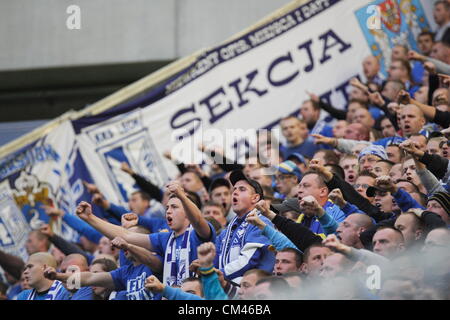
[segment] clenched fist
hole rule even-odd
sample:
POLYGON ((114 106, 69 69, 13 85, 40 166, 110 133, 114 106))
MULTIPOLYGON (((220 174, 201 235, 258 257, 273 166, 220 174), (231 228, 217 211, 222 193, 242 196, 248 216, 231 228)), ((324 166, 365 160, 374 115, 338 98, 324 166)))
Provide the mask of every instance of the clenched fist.
POLYGON ((329 194, 328 197, 330 200, 341 208, 345 206, 346 204, 346 202, 340 189, 336 188, 337 189, 333 189, 329 194))
POLYGON ((165 286, 165 285, 158 280, 154 275, 152 275, 146 279, 145 286, 146 289, 152 292, 159 293, 160 293, 164 290, 165 286))
POLYGON ((324 210, 313 196, 310 195, 305 197, 300 200, 299 205, 302 212, 306 215, 310 217, 312 216, 316 216, 321 217, 325 212, 324 210))
POLYGON ((246 219, 250 224, 254 225, 260 229, 264 229, 266 225, 259 217, 257 213, 258 212, 252 211, 247 215, 246 219))
POLYGON ((90 204, 84 201, 83 201, 78 204, 76 211, 77 216, 83 220, 87 220, 92 217, 93 213, 92 212, 92 208, 90 204))
POLYGON ((138 223, 138 215, 134 213, 126 213, 128 214, 123 214, 121 218, 121 224, 123 228, 128 229, 137 225, 138 223))
POLYGON ((216 249, 214 243, 210 242, 206 242, 208 243, 204 243, 197 248, 198 259, 201 267, 206 268, 208 268, 212 266, 216 255, 216 249))
POLYGON ((123 238, 119 237, 115 237, 111 242, 111 244, 112 246, 122 250, 127 250, 128 248, 128 244, 123 238))

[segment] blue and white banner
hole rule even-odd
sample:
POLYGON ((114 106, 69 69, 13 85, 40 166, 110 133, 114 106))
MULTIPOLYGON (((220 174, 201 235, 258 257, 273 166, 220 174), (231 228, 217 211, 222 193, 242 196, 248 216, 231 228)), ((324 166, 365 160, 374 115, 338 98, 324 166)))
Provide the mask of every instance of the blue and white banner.
MULTIPOLYGON (((297 113, 302 102, 308 98, 306 91, 313 92, 342 109, 348 100, 349 79, 358 76, 363 79, 361 63, 364 57, 373 54, 380 58, 384 71, 389 64, 391 47, 398 42, 416 48, 415 39, 420 31, 429 29, 429 17, 423 12, 429 12, 433 2, 422 0, 381 1, 347 0, 313 0, 297 7, 234 40, 207 51, 190 66, 178 74, 169 76, 162 84, 137 98, 98 115, 65 122, 44 137, 22 149, 0 159, 0 249, 24 256, 23 249, 27 233, 41 224, 38 220, 49 221, 40 206, 46 203, 73 213, 79 200, 90 200, 81 180, 94 182, 111 202, 126 205, 128 196, 136 187, 132 178, 120 170, 120 162, 126 162, 135 170, 160 187, 178 172, 176 167, 162 156, 165 151, 173 151, 182 160, 190 162, 194 159, 204 160, 196 148, 200 142, 223 147, 231 158, 239 144, 235 139, 218 140, 224 137, 227 129, 243 130, 263 128, 275 128, 282 117, 297 113)), ((62 225, 58 231, 69 239, 76 239, 76 233, 62 225)), ((245 140, 242 145, 249 146, 245 140)))

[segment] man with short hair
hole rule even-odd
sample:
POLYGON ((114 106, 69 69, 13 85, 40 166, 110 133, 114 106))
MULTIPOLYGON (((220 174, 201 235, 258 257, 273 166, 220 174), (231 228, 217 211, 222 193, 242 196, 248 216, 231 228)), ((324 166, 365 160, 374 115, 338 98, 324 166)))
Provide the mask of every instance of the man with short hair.
POLYGON ((349 274, 351 268, 354 264, 344 255, 340 253, 334 253, 326 257, 320 270, 320 277, 327 279, 331 279, 340 276, 349 274))
POLYGON ((212 201, 207 201, 204 205, 202 209, 202 212, 205 217, 211 217, 215 219, 222 227, 222 228, 226 226, 227 222, 225 215, 225 210, 223 206, 217 203, 212 201))
POLYGON ((389 80, 394 80, 401 81, 405 87, 405 89, 409 92, 412 97, 419 87, 417 85, 413 85, 411 78, 411 74, 412 72, 410 62, 405 59, 397 59, 391 61, 388 72, 389 76, 389 80))
POLYGON ((28 255, 31 255, 38 252, 48 252, 48 251, 50 247, 50 243, 47 236, 42 233, 41 231, 37 230, 33 230, 28 234, 28 238, 25 244, 26 252, 27 250, 28 255))
MULTIPOLYGON (((162 258, 163 282, 170 286, 174 284, 181 285, 183 279, 184 279, 194 274, 189 271, 189 266, 197 257, 197 253, 196 249, 198 245, 204 242, 215 240, 215 233, 212 226, 206 221, 198 207, 190 199, 184 191, 178 181, 172 181, 166 187, 171 194, 166 206, 166 219, 171 232, 162 232, 154 233, 149 235, 137 233, 109 223, 95 216, 92 212, 91 206, 85 202, 81 202, 77 209, 77 215, 106 236, 111 239, 118 237, 123 239, 127 243, 136 246, 141 247, 156 253, 162 258)), ((130 215, 130 219, 137 219, 136 215, 130 215)))
POLYGON ((374 235, 372 240, 373 246, 373 251, 376 253, 389 259, 392 259, 404 250, 404 238, 402 232, 392 227, 380 227, 374 235))
POLYGON ((312 245, 305 250, 303 254, 303 262, 301 266, 302 272, 306 274, 310 277, 314 277, 319 275, 324 262, 325 258, 333 253, 330 249, 319 243, 317 243, 312 245))
POLYGON ((432 48, 434 41, 434 35, 432 32, 428 31, 422 31, 418 36, 417 41, 418 47, 420 52, 425 56, 429 56, 431 53, 432 48))
POLYGON ((408 248, 413 246, 418 243, 419 240, 421 240, 424 234, 424 227, 422 222, 416 214, 412 213, 403 213, 398 216, 395 222, 395 228, 399 230, 403 234, 404 242, 405 247, 408 248))
POLYGON ((435 40, 440 41, 448 37, 448 31, 450 28, 450 5, 446 0, 440 0, 435 2, 434 6, 433 15, 435 22, 438 26, 436 31, 435 40))
MULTIPOLYGON (((89 271, 88 263, 86 259, 83 255, 79 254, 71 254, 66 256, 62 262, 60 268, 61 273, 67 273, 69 274, 73 272, 84 272, 89 271)), ((69 288, 65 285, 66 289, 70 292, 71 295, 70 300, 93 300, 93 289, 90 287, 73 288, 69 288)))
POLYGON ((395 163, 389 160, 383 160, 385 159, 381 160, 378 160, 374 166, 372 171, 377 177, 389 175, 389 173, 392 167, 395 163))
POLYGON ((18 295, 17 300, 69 300, 70 296, 69 292, 64 287, 60 281, 47 279, 44 275, 44 271, 49 267, 56 268, 56 260, 51 254, 44 252, 35 252, 37 253, 31 254, 25 266, 24 277, 32 289, 24 290, 18 295))
POLYGON ((331 126, 327 125, 325 121, 320 120, 321 110, 319 103, 313 100, 307 100, 303 102, 303 103, 300 109, 300 114, 302 118, 306 123, 310 134, 321 134, 325 136, 331 136, 333 135, 331 126))
POLYGON ((344 180, 350 184, 354 184, 357 178, 358 174, 358 160, 357 156, 353 155, 344 155, 341 159, 339 164, 342 168, 343 169, 345 174, 345 178, 344 180))
POLYGON ((300 270, 302 263, 302 258, 301 254, 297 249, 291 248, 286 248, 277 252, 275 259, 275 265, 273 270, 273 274, 277 276, 283 275, 289 272, 296 272, 300 270))
POLYGON ((369 128, 373 128, 375 124, 375 121, 372 116, 368 109, 361 108, 356 110, 353 119, 352 123, 359 123, 363 125, 364 127, 369 128))
POLYGON ((370 137, 370 128, 365 127, 365 126, 360 123, 352 123, 346 128, 344 136, 344 139, 356 140, 361 141, 369 141, 370 137))
MULTIPOLYGON (((211 200, 222 205, 225 211, 225 215, 227 220, 227 223, 231 221, 235 217, 235 213, 233 211, 231 207, 231 186, 228 180, 222 178, 218 178, 213 180, 209 188, 209 194, 211 200)), ((260 170, 259 168, 255 170, 260 170)))
POLYGON ((256 284, 254 292, 255 292, 255 300, 285 300, 290 298, 290 287, 288 283, 284 278, 278 277, 268 277, 259 280, 256 284))
POLYGON ((341 223, 336 231, 337 238, 345 245, 359 249, 364 248, 364 246, 360 238, 361 233, 369 229, 373 224, 372 219, 368 216, 364 214, 355 213, 347 216, 345 220, 341 223))
POLYGON ((297 198, 300 206, 303 210, 298 221, 313 232, 319 235, 324 235, 325 232, 318 218, 320 215, 325 213, 335 220, 339 223, 345 219, 345 214, 339 207, 328 200, 328 196, 330 192, 325 182, 325 177, 320 173, 316 172, 314 168, 321 162, 314 158, 310 163, 310 167, 313 171, 306 172, 299 184, 297 198), (308 204, 303 205, 304 199, 309 196, 313 196, 314 203, 308 204))
MULTIPOLYGON (((92 272, 79 270, 78 279, 80 288, 85 287, 97 286, 117 291, 117 294, 114 300, 160 300, 160 296, 152 294, 145 290, 145 279, 153 274, 152 269, 157 270, 160 269, 161 261, 149 251, 143 248, 128 243, 120 237, 113 238, 112 244, 122 250, 124 250, 125 256, 132 263, 124 265, 117 269, 110 272, 92 272), (152 260, 149 264, 152 268, 142 263, 144 255, 146 260, 152 260)), ((69 282, 73 272, 60 273, 53 268, 47 268, 44 275, 49 279, 56 279, 65 282, 69 282)), ((139 225, 128 229, 129 232, 148 236, 148 233, 143 234, 143 229, 139 225)), ((82 292, 82 289, 77 290, 82 292)))
POLYGON ((364 58, 362 65, 363 65, 363 72, 367 80, 367 82, 372 82, 377 84, 377 85, 381 86, 383 82, 383 78, 380 72, 380 65, 379 61, 375 56, 371 55, 364 58))
POLYGON ((251 269, 247 271, 243 275, 238 293, 239 299, 244 300, 249 300, 254 299, 255 287, 256 283, 263 278, 270 277, 272 274, 264 270, 258 269, 251 269))
POLYGON ((280 153, 283 159, 287 159, 291 154, 295 153, 299 153, 309 158, 311 158, 314 153, 319 147, 312 142, 308 139, 308 129, 305 120, 301 120, 293 116, 289 116, 284 118, 280 121, 280 125, 282 134, 286 140, 286 146, 280 143, 280 153))
MULTIPOLYGON (((268 249, 271 244, 269 239, 263 235, 261 230, 257 227, 249 223, 246 218, 249 213, 256 209, 256 204, 264 198, 263 191, 259 183, 246 177, 243 172, 239 170, 231 171, 229 179, 233 186, 232 201, 232 207, 236 216, 228 225, 217 238, 216 244, 217 252, 215 263, 215 267, 223 272, 225 279, 238 283, 241 281, 243 275, 247 270, 254 269, 261 269, 271 272, 275 261, 274 254, 268 249)), ((260 217, 267 225, 274 226, 265 216, 260 217)))
POLYGON ((422 129, 426 122, 424 115, 421 109, 415 105, 411 104, 408 104, 401 109, 401 115, 400 128, 404 136, 408 138, 412 135, 415 134, 421 133, 422 129))

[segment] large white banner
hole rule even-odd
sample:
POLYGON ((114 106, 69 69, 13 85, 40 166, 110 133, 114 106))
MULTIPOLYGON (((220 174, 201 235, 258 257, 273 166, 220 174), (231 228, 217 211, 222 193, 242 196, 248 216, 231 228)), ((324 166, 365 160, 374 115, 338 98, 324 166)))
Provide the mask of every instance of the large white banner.
MULTIPOLYGON (((314 0, 298 7, 265 25, 221 46, 211 49, 199 58, 194 64, 149 93, 152 103, 144 103, 142 97, 98 115, 65 122, 46 136, 0 160, 0 248, 24 257, 23 245, 28 231, 49 220, 41 208, 42 204, 49 204, 72 213, 79 200, 89 200, 89 196, 83 186, 82 180, 94 182, 111 202, 126 205, 129 193, 136 187, 132 178, 120 170, 120 162, 127 162, 134 170, 160 186, 177 173, 176 167, 162 156, 164 152, 172 150, 179 159, 188 162, 203 162, 202 155, 196 150, 199 142, 225 147, 228 157, 234 158, 235 150, 251 144, 243 131, 231 139, 227 139, 227 129, 241 130, 276 127, 280 118, 297 113, 302 102, 308 98, 306 91, 313 92, 343 109, 348 100, 348 81, 356 75, 363 79, 361 61, 371 53, 382 61, 384 73, 390 60, 391 47, 396 44, 405 44, 417 50, 415 40, 418 33, 429 28, 431 1, 407 0, 314 0)), ((63 227, 61 232, 67 239, 74 239, 74 233, 63 227)))

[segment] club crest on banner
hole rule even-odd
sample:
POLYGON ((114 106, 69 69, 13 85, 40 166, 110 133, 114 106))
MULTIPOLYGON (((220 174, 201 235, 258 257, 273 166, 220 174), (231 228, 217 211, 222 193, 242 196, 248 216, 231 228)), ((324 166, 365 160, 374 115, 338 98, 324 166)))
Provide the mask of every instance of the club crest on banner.
POLYGON ((21 210, 24 216, 32 229, 38 229, 45 223, 49 223, 49 217, 45 212, 43 205, 54 206, 55 202, 55 198, 51 186, 47 183, 39 181, 37 177, 24 171, 22 171, 19 176, 14 182, 14 187, 12 191, 14 199, 17 205, 21 210))
POLYGON ((391 62, 391 57, 392 47, 396 45, 405 45, 409 48, 416 51, 418 50, 416 39, 422 31, 431 30, 426 17, 425 12, 419 0, 376 0, 355 11, 357 19, 371 51, 374 56, 377 57, 381 65, 381 73, 387 77, 387 70, 391 62), (368 18, 375 22, 373 28, 367 25, 368 18))

